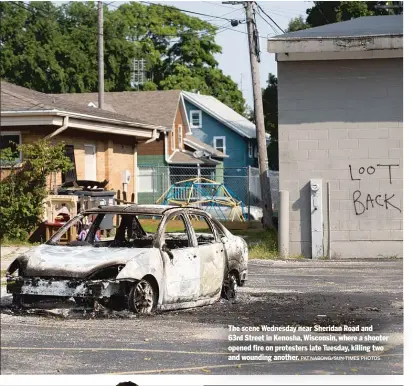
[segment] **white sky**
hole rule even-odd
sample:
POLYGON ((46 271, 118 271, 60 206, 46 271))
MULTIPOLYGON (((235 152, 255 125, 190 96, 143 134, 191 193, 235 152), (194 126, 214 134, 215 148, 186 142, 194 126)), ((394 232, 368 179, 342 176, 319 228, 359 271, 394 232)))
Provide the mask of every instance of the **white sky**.
MULTIPOLYGON (((216 41, 222 48, 222 54, 216 55, 220 67, 226 75, 230 75, 233 80, 238 83, 249 106, 253 106, 253 101, 248 44, 246 32, 246 24, 244 23, 230 30, 217 31, 216 41)), ((178 8, 214 16, 221 16, 227 18, 241 19, 245 20, 245 11, 241 5, 234 5, 224 4, 220 1, 211 0, 207 1, 165 1, 147 0, 149 1, 164 4, 172 5, 178 8)), ((313 1, 259 1, 258 3, 281 28, 286 29, 288 25, 289 20, 300 15, 306 16, 306 9, 313 5, 313 1)), ((260 72, 261 78, 261 86, 265 88, 269 73, 277 74, 276 63, 273 54, 267 53, 267 43, 265 37, 273 35, 274 31, 270 26, 257 15, 257 22, 259 34, 265 38, 260 38, 261 58, 260 72)), ((229 22, 222 20, 202 16, 192 15, 208 21, 218 26, 224 25, 229 27, 229 22)), ((125 1, 113 2, 105 0, 105 4, 111 4, 110 8, 119 6, 125 1)), ((275 30, 279 33, 278 29, 274 26, 275 30)))

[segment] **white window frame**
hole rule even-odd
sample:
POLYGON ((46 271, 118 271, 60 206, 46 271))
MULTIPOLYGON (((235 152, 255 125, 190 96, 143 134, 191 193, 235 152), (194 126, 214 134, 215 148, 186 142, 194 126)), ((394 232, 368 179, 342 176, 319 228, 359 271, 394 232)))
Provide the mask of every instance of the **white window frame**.
POLYGON ((222 153, 226 154, 226 137, 224 136, 214 136, 213 139, 214 148, 217 150, 222 151, 222 153), (217 140, 222 140, 223 142, 223 149, 221 150, 217 148, 216 144, 217 140))
POLYGON ((193 128, 202 128, 202 111, 200 110, 191 110, 190 113, 190 127, 193 128), (195 114, 199 114, 199 123, 198 125, 194 125, 193 120, 193 115, 195 114))
POLYGON ((175 130, 174 128, 171 132, 171 149, 173 152, 176 148, 175 143, 175 130))
POLYGON ((183 147, 183 127, 182 125, 178 125, 178 144, 180 149, 184 148, 183 147))
POLYGON ((137 181, 137 192, 140 193, 152 193, 157 191, 156 186, 156 180, 155 175, 154 168, 146 167, 138 167, 137 170, 138 171, 137 176, 138 176, 137 181), (141 183, 141 179, 142 175, 144 177, 151 177, 152 182, 150 187, 141 183))
MULTIPOLYGON (((21 145, 22 143, 22 136, 20 131, 1 131, 0 134, 2 136, 12 135, 15 136, 19 136, 19 141, 18 145, 21 145)), ((17 158, 15 159, 15 163, 21 163, 22 161, 22 153, 23 152, 19 151, 19 158, 17 158)))
POLYGON ((252 158, 253 156, 253 145, 251 141, 248 141, 248 154, 249 158, 252 158))

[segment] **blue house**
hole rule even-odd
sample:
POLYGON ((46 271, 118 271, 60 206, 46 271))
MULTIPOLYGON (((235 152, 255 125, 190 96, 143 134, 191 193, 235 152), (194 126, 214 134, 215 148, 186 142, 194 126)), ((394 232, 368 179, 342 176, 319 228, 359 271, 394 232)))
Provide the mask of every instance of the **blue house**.
MULTIPOLYGON (((245 177, 248 172, 247 167, 252 166, 257 167, 258 163, 258 157, 256 131, 255 125, 250 121, 235 111, 212 96, 204 95, 182 91, 182 94, 184 102, 191 135, 206 144, 227 155, 223 160, 225 184, 238 196, 243 199, 245 188, 241 183, 239 177, 245 177)), ((245 182, 245 178, 241 179, 245 182)))
POLYGON ((241 168, 249 166, 257 166, 257 147, 256 130, 255 125, 246 118, 236 112, 212 96, 204 95, 182 91, 190 129, 194 137, 222 152, 229 156, 224 161, 224 168, 241 168))

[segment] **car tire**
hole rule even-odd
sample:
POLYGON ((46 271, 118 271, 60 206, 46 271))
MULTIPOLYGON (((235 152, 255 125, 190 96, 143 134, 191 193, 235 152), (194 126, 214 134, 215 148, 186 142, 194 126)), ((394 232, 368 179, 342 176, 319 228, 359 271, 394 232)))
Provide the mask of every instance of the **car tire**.
POLYGON ((24 301, 23 296, 24 295, 20 294, 13 293, 12 296, 12 307, 15 308, 19 309, 23 307, 24 301))
POLYGON ((237 276, 235 272, 230 272, 227 276, 224 282, 222 290, 222 297, 230 301, 234 301, 237 300, 238 284, 237 276))
POLYGON ((142 314, 149 314, 156 308, 157 304, 157 300, 158 296, 156 288, 151 281, 146 279, 143 279, 133 284, 130 290, 128 298, 128 304, 129 310, 135 313, 142 314))

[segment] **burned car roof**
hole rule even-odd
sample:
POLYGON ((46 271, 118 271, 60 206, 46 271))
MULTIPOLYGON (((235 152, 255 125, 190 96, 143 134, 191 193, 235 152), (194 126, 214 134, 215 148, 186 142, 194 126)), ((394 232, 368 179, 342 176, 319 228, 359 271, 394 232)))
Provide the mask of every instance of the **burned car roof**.
POLYGON ((86 210, 83 214, 111 213, 137 214, 159 215, 163 215, 172 210, 185 209, 196 211, 200 212, 209 216, 209 213, 201 209, 194 207, 184 207, 169 205, 147 205, 132 204, 128 205, 123 205, 101 206, 97 207, 86 210))

